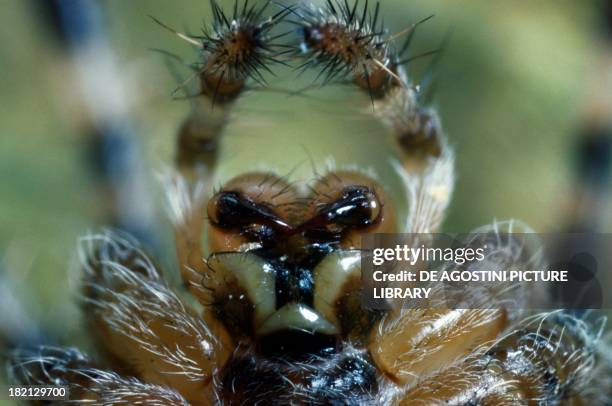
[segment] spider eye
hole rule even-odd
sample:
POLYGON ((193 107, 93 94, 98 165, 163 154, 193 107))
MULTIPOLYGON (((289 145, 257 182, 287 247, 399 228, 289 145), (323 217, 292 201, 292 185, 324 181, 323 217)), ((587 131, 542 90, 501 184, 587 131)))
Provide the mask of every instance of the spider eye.
POLYGON ((362 227, 372 225, 379 219, 381 211, 381 205, 376 195, 369 189, 365 187, 349 187, 344 190, 340 199, 324 208, 321 213, 326 217, 329 224, 334 224, 345 227, 362 227))
POLYGON ((210 221, 216 225, 225 228, 239 228, 249 223, 249 217, 252 217, 253 211, 246 200, 237 192, 220 192, 209 201, 207 210, 210 221))
POLYGON ((254 225, 259 225, 269 227, 273 229, 285 231, 290 230, 291 227, 265 206, 257 203, 240 193, 233 191, 223 191, 218 193, 209 201, 207 210, 209 219, 213 224, 226 229, 238 229, 242 230, 254 225))

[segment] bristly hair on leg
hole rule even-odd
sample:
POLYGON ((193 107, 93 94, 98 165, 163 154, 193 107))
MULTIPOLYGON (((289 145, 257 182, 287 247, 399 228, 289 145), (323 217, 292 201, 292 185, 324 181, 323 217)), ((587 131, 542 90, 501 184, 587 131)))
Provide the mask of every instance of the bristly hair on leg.
POLYGON ((191 102, 191 112, 182 125, 178 135, 176 160, 182 174, 198 175, 204 167, 208 174, 217 162, 219 140, 230 117, 230 112, 236 101, 244 92, 251 89, 248 81, 255 81, 259 87, 267 88, 265 73, 274 74, 268 65, 275 64, 285 64, 283 55, 289 52, 284 45, 274 42, 287 33, 273 34, 273 29, 292 11, 292 7, 283 6, 270 15, 265 15, 272 0, 265 1, 263 5, 252 5, 249 0, 235 0, 232 11, 227 14, 215 0, 211 0, 213 20, 210 25, 205 26, 199 36, 189 35, 177 31, 154 19, 158 23, 187 42, 196 46, 200 53, 199 60, 194 64, 185 64, 182 60, 171 55, 172 59, 188 66, 190 75, 179 83, 172 95, 182 91, 191 102), (189 92, 187 85, 192 81, 197 81, 198 90, 189 92))
POLYGON ((446 146, 441 125, 434 110, 421 105, 422 99, 418 87, 411 83, 404 65, 422 57, 439 54, 439 49, 417 55, 406 56, 417 28, 434 16, 429 16, 390 36, 382 22, 379 1, 372 8, 367 0, 354 0, 351 5, 347 0, 327 0, 324 7, 311 6, 291 11, 298 21, 290 21, 298 27, 300 43, 293 53, 306 60, 297 68, 304 71, 311 68, 319 69, 316 79, 324 78, 323 85, 335 80, 349 82, 369 93, 375 117, 391 129, 400 150, 408 155, 441 157, 446 146), (401 39, 403 43, 397 52, 394 44, 401 39))
POLYGON ((312 6, 292 12, 300 20, 291 22, 299 27, 300 41, 299 49, 296 53, 306 57, 306 61, 297 69, 320 68, 317 78, 324 78, 324 85, 334 80, 348 78, 360 87, 368 91, 372 98, 383 97, 388 87, 404 83, 403 73, 398 70, 397 59, 389 43, 384 38, 385 32, 380 15, 380 3, 377 2, 373 9, 369 7, 368 1, 361 7, 358 0, 351 5, 345 0, 327 0, 325 7, 312 6))
POLYGON ((405 55, 408 50, 418 26, 433 18, 433 14, 392 35, 388 35, 380 14, 380 3, 376 2, 372 8, 367 0, 361 6, 359 0, 355 0, 352 6, 345 0, 326 0, 326 5, 322 7, 311 6, 291 13, 300 20, 291 22, 299 27, 300 46, 295 53, 306 57, 306 61, 297 69, 306 69, 317 66, 320 70, 318 78, 324 77, 324 85, 335 79, 349 79, 362 88, 369 91, 372 98, 382 98, 390 87, 408 84, 402 66, 418 58, 436 53, 437 50, 406 58, 405 55), (394 43, 402 37, 406 37, 399 51, 395 50, 394 43))
POLYGON ((113 372, 96 368, 88 356, 73 348, 61 348, 48 346, 26 350, 22 349, 13 351, 10 355, 8 370, 11 382, 22 385, 58 385, 69 386, 69 399, 63 403, 74 404, 108 405, 113 404, 136 404, 180 406, 185 406, 189 404, 180 394, 166 387, 142 382, 135 378, 124 378, 113 372))
POLYGON ((263 5, 250 5, 248 0, 235 0, 231 14, 226 13, 215 0, 211 0, 213 19, 211 29, 204 27, 200 36, 187 35, 177 31, 152 16, 153 20, 182 39, 199 48, 201 52, 201 58, 195 66, 195 72, 180 85, 177 90, 196 77, 200 78, 200 93, 210 98, 213 103, 223 103, 235 100, 245 88, 247 79, 251 79, 262 85, 266 83, 262 71, 272 72, 268 66, 272 63, 285 63, 279 58, 288 51, 280 51, 281 46, 273 42, 286 34, 271 36, 271 31, 292 11, 292 7, 286 7, 267 17, 263 17, 272 0, 265 1, 263 5))
POLYGON ((431 162, 417 175, 408 173, 400 163, 393 161, 392 164, 403 181, 410 206, 406 222, 403 226, 404 232, 415 233, 434 233, 439 231, 447 209, 455 186, 454 163, 454 154, 449 149, 443 156, 431 162))

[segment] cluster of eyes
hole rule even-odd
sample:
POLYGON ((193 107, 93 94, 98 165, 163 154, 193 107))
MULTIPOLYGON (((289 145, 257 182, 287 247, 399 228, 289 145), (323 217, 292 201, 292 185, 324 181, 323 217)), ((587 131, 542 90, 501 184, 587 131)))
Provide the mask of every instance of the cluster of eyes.
POLYGON ((312 228, 325 227, 333 224, 342 227, 355 227, 371 225, 380 218, 380 204, 375 194, 367 188, 352 187, 347 189, 334 201, 319 208, 313 217, 296 226, 292 226, 270 210, 266 205, 257 203, 252 199, 239 192, 231 191, 223 191, 218 193, 209 201, 208 210, 208 218, 215 225, 226 228, 238 228, 256 224, 266 226, 288 235, 301 233, 312 228))

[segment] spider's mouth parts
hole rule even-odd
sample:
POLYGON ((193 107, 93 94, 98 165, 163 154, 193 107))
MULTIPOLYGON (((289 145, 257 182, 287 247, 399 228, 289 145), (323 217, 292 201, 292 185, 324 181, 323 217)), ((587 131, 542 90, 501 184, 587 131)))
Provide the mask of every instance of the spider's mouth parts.
POLYGON ((342 334, 338 316, 338 303, 349 294, 344 287, 360 280, 360 252, 355 250, 328 250, 310 256, 300 262, 259 250, 245 252, 233 252, 212 254, 208 261, 216 276, 222 279, 224 288, 217 290, 218 316, 235 333, 252 337, 262 355, 296 358, 311 356, 324 356, 336 350, 342 334))
POLYGON ((259 336, 263 336, 276 333, 285 330, 290 330, 307 334, 313 334, 317 333, 322 334, 333 335, 338 333, 337 328, 314 310, 306 305, 298 303, 290 303, 279 309, 274 313, 258 328, 257 332, 259 336))
POLYGON ((257 331, 260 353, 265 356, 272 357, 288 358, 303 361, 313 356, 323 356, 331 354, 338 348, 338 328, 331 323, 310 307, 300 303, 289 303, 276 311, 261 325, 257 331))
POLYGON ((311 334, 303 332, 290 330, 289 329, 263 337, 260 341, 259 346, 259 353, 265 357, 270 358, 280 358, 285 360, 298 361, 308 361, 309 359, 329 356, 337 351, 338 341, 336 336, 330 336, 323 334, 311 334))
POLYGON ((257 331, 259 338, 259 350, 265 356, 275 357, 304 358, 311 356, 323 356, 333 352, 336 348, 338 331, 336 327, 311 308, 299 303, 290 303, 279 309, 269 317, 257 331))

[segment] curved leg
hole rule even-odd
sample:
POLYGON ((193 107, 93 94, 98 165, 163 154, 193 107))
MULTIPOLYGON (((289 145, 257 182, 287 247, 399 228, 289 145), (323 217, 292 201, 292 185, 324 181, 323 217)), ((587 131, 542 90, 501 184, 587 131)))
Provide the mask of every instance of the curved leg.
POLYGON ((207 402, 215 371, 224 364, 233 348, 228 337, 223 329, 215 330, 184 305, 166 285, 152 263, 129 238, 108 234, 84 238, 84 265, 86 272, 84 284, 85 305, 91 327, 100 345, 127 371, 134 374, 145 382, 173 387, 189 401, 203 403, 207 402))
POLYGON ((411 385, 421 379, 449 366, 478 346, 495 338, 506 325, 506 314, 503 310, 437 309, 405 309, 397 316, 386 317, 381 320, 370 341, 370 351, 376 365, 395 381, 405 385, 411 385))
POLYGON ((203 280, 207 275, 207 268, 202 247, 202 238, 206 216, 206 200, 207 184, 204 180, 196 181, 191 181, 180 174, 176 173, 168 175, 165 181, 165 186, 171 221, 173 225, 179 270, 184 286, 203 304, 210 303, 210 294, 204 288, 203 280))
POLYGON ((426 404, 462 405, 469 404, 498 405, 535 404, 580 404, 581 397, 586 394, 587 387, 595 377, 593 367, 595 363, 594 338, 589 335, 587 325, 582 321, 560 312, 534 316, 526 320, 515 329, 491 345, 482 346, 461 362, 419 382, 396 396, 393 403, 401 405, 426 404))
POLYGON ((180 270, 184 282, 201 303, 210 303, 210 298, 201 288, 201 279, 210 275, 203 260, 201 238, 206 216, 205 196, 218 158, 218 146, 229 116, 236 102, 246 91, 251 89, 249 82, 253 81, 265 87, 266 83, 262 71, 270 71, 268 64, 283 63, 280 59, 287 51, 279 51, 284 45, 276 44, 275 40, 285 35, 270 35, 278 24, 293 8, 283 6, 273 14, 266 16, 271 2, 265 2, 261 5, 249 4, 249 0, 236 0, 231 17, 213 0, 211 4, 214 20, 210 27, 205 27, 203 36, 193 36, 180 33, 156 20, 161 25, 185 41, 199 49, 202 59, 191 66, 191 76, 179 86, 191 101, 191 111, 180 128, 177 141, 176 163, 180 175, 170 179, 168 196, 172 212, 180 270), (192 80, 197 83, 195 91, 190 91, 188 85, 192 80))
POLYGON ((113 372, 96 368, 87 356, 75 349, 68 348, 40 347, 32 350, 17 350, 12 353, 9 362, 9 373, 14 384, 23 385, 55 385, 68 386, 70 402, 99 405, 120 404, 147 404, 177 406, 185 406, 189 403, 178 393, 168 388, 156 385, 146 384, 134 378, 124 378, 113 372))
MULTIPOLYGON (((454 188, 454 170, 453 153, 448 145, 439 118, 434 110, 424 106, 429 78, 425 78, 419 86, 412 84, 403 65, 418 57, 406 58, 404 53, 409 51, 409 45, 417 27, 432 17, 425 18, 397 34, 388 36, 379 18, 379 3, 370 9, 367 0, 360 8, 357 0, 351 5, 340 0, 329 0, 325 6, 295 11, 302 34, 300 49, 295 52, 305 56, 304 70, 313 67, 321 69, 318 77, 323 77, 326 83, 335 79, 343 80, 368 93, 371 99, 373 116, 389 129, 400 159, 397 170, 406 183, 411 212, 404 232, 423 233, 437 232, 454 188), (406 36, 406 40, 397 53, 393 44, 398 38, 406 36)), ((432 62, 432 69, 438 59, 437 55, 432 62)), ((433 55, 436 51, 419 56, 433 55)), ((431 70, 425 76, 431 76, 431 70)))
POLYGON ((199 166, 205 170, 212 168, 216 162, 218 142, 232 108, 236 101, 249 88, 248 79, 252 80, 262 85, 267 85, 261 70, 270 71, 267 64, 282 63, 279 57, 285 53, 275 50, 282 46, 273 42, 284 35, 270 36, 271 32, 282 19, 292 11, 292 7, 283 7, 273 15, 264 16, 271 2, 265 2, 263 6, 249 5, 249 0, 242 2, 235 0, 232 18, 228 17, 221 7, 213 0, 211 4, 214 20, 211 25, 213 34, 209 34, 209 27, 205 27, 201 36, 194 36, 181 33, 154 19, 160 25, 199 50, 202 56, 201 60, 189 65, 192 74, 178 86, 174 93, 182 90, 191 101, 192 111, 180 128, 177 145, 177 164, 182 171, 197 170, 199 166), (191 96, 188 84, 197 79, 197 93, 191 96))
MULTIPOLYGON (((534 288, 527 286, 492 283, 481 287, 461 286, 458 292, 442 289, 441 285, 434 285, 432 294, 426 308, 408 308, 394 310, 381 319, 370 338, 369 349, 377 366, 395 381, 405 385, 411 385, 455 364, 464 356, 485 343, 494 339, 519 317, 517 309, 529 307, 533 308, 533 303, 523 302, 522 297, 534 294, 534 288), (508 303, 513 303, 513 308, 509 309, 508 303), (458 298, 453 298, 454 293, 458 293, 458 298)), ((466 247, 478 247, 487 246, 487 257, 478 263, 479 269, 495 269, 528 268, 534 266, 539 259, 539 245, 526 238, 515 237, 510 233, 522 231, 511 223, 497 223, 477 229, 462 244, 466 247)), ((452 262, 444 266, 444 271, 469 271, 468 263, 460 266, 452 262)))

